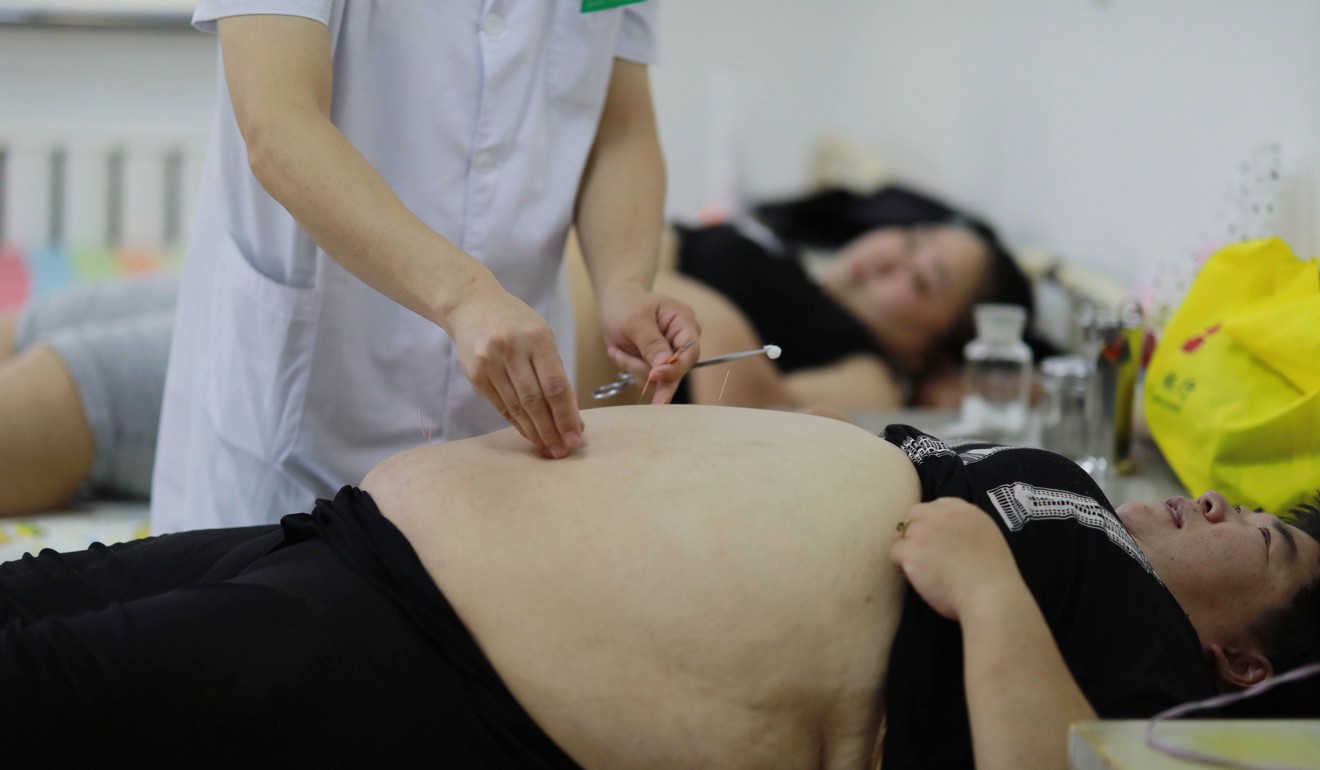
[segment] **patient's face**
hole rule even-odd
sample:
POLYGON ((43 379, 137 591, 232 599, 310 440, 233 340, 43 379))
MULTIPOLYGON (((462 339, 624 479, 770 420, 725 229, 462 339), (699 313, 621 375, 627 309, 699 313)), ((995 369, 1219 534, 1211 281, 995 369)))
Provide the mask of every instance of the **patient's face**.
POLYGON ((1309 535, 1269 513, 1231 506, 1218 492, 1210 491, 1196 499, 1174 498, 1156 504, 1132 503, 1119 506, 1116 512, 1162 580, 1190 618, 1204 644, 1219 643, 1250 627, 1268 611, 1285 606, 1300 589, 1316 579, 1320 545, 1309 535))
POLYGON ((886 350, 900 356, 923 356, 929 353, 941 338, 967 315, 989 270, 989 258, 983 243, 966 229, 953 226, 931 226, 875 229, 849 242, 822 275, 822 288, 866 327, 886 350))

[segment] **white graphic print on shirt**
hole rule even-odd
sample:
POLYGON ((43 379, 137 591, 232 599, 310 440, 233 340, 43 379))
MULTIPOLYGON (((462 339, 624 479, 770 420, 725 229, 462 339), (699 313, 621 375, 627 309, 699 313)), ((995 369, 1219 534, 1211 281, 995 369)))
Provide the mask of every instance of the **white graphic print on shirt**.
POLYGON ((906 437, 900 447, 907 455, 914 465, 919 465, 930 456, 948 456, 953 457, 958 456, 944 442, 929 436, 906 437))
POLYGON ((999 452, 1009 450, 1017 449, 1021 447, 1006 445, 994 445, 962 450, 955 446, 951 448, 959 452, 959 456, 965 465, 970 465, 987 458, 999 452))
POLYGON ((1114 514, 1107 510, 1091 497, 1061 490, 1043 488, 1020 482, 1015 482, 990 489, 988 494, 996 510, 1011 531, 1018 531, 1031 520, 1039 520, 1072 518, 1084 526, 1103 531, 1110 540, 1136 561, 1158 581, 1159 577, 1147 561, 1134 540, 1114 514))

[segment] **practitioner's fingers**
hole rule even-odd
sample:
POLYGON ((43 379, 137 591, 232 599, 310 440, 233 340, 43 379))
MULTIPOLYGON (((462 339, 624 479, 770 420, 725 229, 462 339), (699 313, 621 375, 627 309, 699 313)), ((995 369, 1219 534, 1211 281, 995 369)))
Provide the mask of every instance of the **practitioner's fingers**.
POLYGON ((501 290, 470 300, 450 314, 447 330, 456 343, 463 370, 476 391, 481 394, 546 457, 565 457, 580 441, 582 426, 574 392, 554 343, 553 333, 547 323, 522 301, 501 290))
POLYGON ((542 379, 530 360, 520 365, 512 365, 506 371, 508 385, 504 387, 502 396, 507 413, 521 425, 538 452, 549 459, 559 459, 567 456, 581 441, 581 422, 574 402, 569 409, 564 407, 562 396, 567 393, 574 398, 561 366, 556 374, 553 370, 542 379), (552 402, 553 396, 558 403, 552 402))
POLYGON ((600 301, 600 313, 607 351, 615 365, 643 382, 657 384, 652 403, 662 403, 671 399, 679 381, 700 357, 700 329, 693 311, 686 303, 648 290, 640 291, 619 292, 600 301))
POLYGON ((546 449, 531 417, 523 410, 517 389, 506 370, 498 369, 488 375, 489 390, 493 392, 493 397, 478 388, 496 408, 505 419, 516 428, 522 436, 531 442, 538 453, 544 453, 546 449))
POLYGON ((564 458, 581 443, 582 422, 574 392, 557 352, 550 349, 537 351, 525 367, 518 367, 514 380, 524 408, 531 417, 542 442, 554 459, 564 458))

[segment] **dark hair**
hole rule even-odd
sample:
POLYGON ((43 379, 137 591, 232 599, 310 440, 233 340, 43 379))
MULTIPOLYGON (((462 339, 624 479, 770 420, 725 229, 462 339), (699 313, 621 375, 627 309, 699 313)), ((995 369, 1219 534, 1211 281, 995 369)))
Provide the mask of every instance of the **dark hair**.
MULTIPOLYGON (((1027 314, 1025 328, 1027 341, 1038 359, 1043 355, 1031 331, 1035 308, 1031 281, 999 239, 994 230, 982 221, 964 215, 956 214, 936 225, 951 225, 963 227, 977 237, 985 247, 988 259, 987 274, 974 303, 998 303, 1022 306, 1027 314)), ((967 313, 940 342, 938 350, 947 355, 960 359, 964 347, 976 334, 970 307, 967 313)))
MULTIPOLYGON (((1269 658, 1276 672, 1283 672, 1312 661, 1320 660, 1320 563, 1317 563, 1317 576, 1296 594, 1288 606, 1271 611, 1251 629, 1262 644, 1264 654, 1269 658)), ((1317 491, 1312 502, 1299 504, 1290 511, 1291 523, 1320 543, 1320 491, 1317 491)))
MULTIPOLYGON (((1263 654, 1270 660, 1276 675, 1288 672, 1320 659, 1320 576, 1295 593, 1288 605, 1266 613, 1250 630, 1261 644, 1263 654)), ((1283 718, 1320 718, 1320 679, 1313 675, 1300 679, 1274 683, 1270 689, 1257 692, 1253 697, 1235 700, 1220 707, 1207 710, 1205 715, 1220 718, 1251 718, 1260 719, 1283 718)), ((1291 523, 1320 543, 1320 491, 1316 491, 1312 502, 1299 504, 1290 511, 1291 523)))
POLYGON ((753 210, 757 219, 787 244, 830 249, 837 249, 867 232, 881 227, 898 227, 943 222, 961 214, 940 200, 906 186, 886 185, 866 193, 860 193, 844 188, 829 188, 803 196, 765 202, 756 205, 753 210))

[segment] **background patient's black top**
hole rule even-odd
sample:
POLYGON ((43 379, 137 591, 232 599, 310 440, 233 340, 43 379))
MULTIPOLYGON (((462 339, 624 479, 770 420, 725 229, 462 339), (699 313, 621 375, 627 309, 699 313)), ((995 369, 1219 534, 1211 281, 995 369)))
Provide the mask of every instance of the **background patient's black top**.
MULTIPOLYGON (((823 292, 792 252, 777 256, 733 225, 691 228, 675 225, 679 236, 678 271, 719 292, 744 314, 764 343, 781 346, 783 355, 774 364, 785 373, 836 362, 852 354, 865 352, 885 357, 865 327, 823 292)), ((733 351, 711 351, 716 354, 733 351)))
MULTIPOLYGON (((971 501, 992 516, 1005 536, 1022 576, 1040 607, 1073 678, 1101 718, 1145 718, 1174 705, 1216 695, 1215 683, 1192 625, 1120 523, 1111 505, 1092 478, 1074 463, 1057 454, 1035 449, 979 444, 950 445, 908 426, 890 425, 882 436, 905 451, 920 475, 923 501, 949 496, 971 501)), ((964 689, 962 644, 959 626, 936 613, 910 588, 890 656, 886 689, 887 715, 883 768, 970 768, 974 766, 964 689)))

